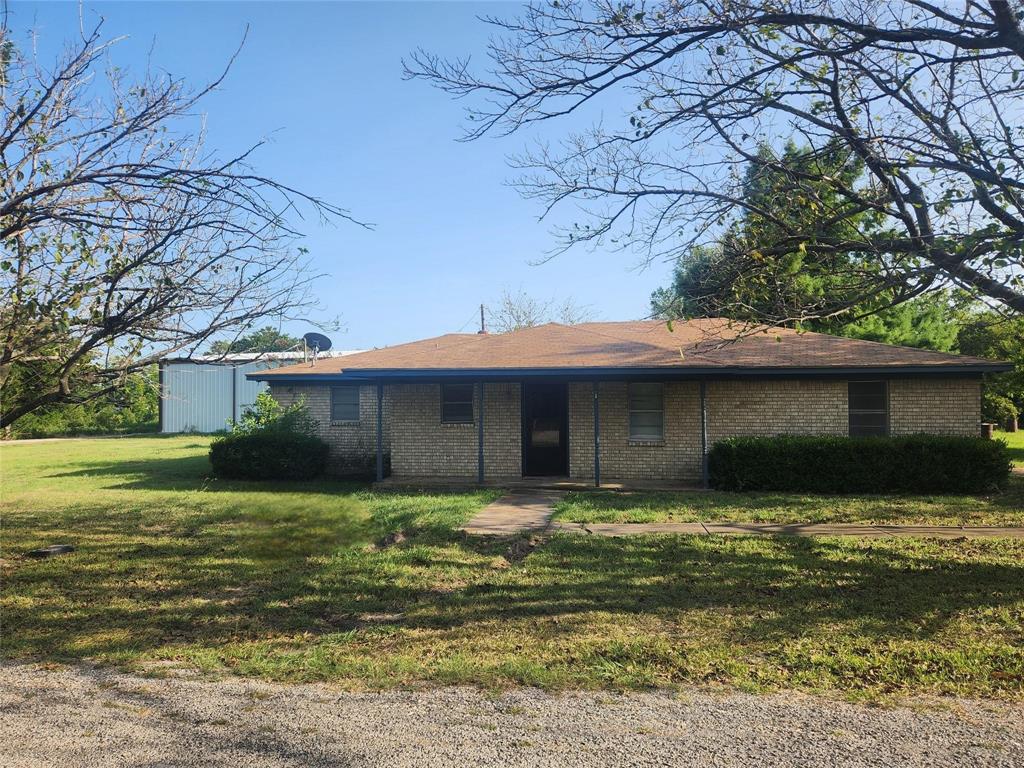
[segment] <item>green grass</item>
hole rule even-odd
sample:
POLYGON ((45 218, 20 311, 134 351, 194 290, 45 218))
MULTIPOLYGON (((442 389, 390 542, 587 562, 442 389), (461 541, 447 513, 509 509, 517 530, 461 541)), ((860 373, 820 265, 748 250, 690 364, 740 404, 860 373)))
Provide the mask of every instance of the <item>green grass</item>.
MULTIPOLYGON (((556 508, 556 518, 565 522, 598 523, 700 522, 845 523, 964 525, 1005 525, 1024 526, 1024 477, 1015 474, 1004 491, 985 495, 859 495, 829 496, 797 493, 669 492, 589 492, 568 494, 556 508)), ((997 437, 1008 443, 1015 466, 1024 467, 1024 430, 1016 433, 998 433, 997 437)))
POLYGON ((282 680, 323 680, 356 689, 453 682, 493 687, 528 684, 552 688, 636 688, 690 684, 721 685, 755 691, 790 688, 870 697, 930 693, 1024 699, 1024 542, 1012 540, 874 540, 673 536, 612 539, 559 534, 540 544, 523 562, 505 560, 508 542, 470 538, 452 530, 494 494, 372 493, 363 486, 329 481, 299 484, 225 483, 207 478, 205 438, 154 438, 1 445, 3 531, 0 654, 7 658, 54 662, 88 659, 162 674, 169 665, 282 680), (57 541, 76 545, 74 554, 42 561, 22 559, 25 550, 57 541), (402 529, 408 538, 383 550, 374 545, 385 533, 402 529))
POLYGON ((1009 445, 1011 459, 1016 467, 1024 468, 1024 428, 1016 433, 1000 432, 996 432, 996 437, 1005 441, 1009 445))
POLYGON ((983 496, 929 496, 871 495, 827 496, 793 493, 740 493, 715 491, 657 492, 588 492, 568 494, 556 507, 556 518, 566 522, 605 523, 689 522, 710 521, 785 523, 793 522, 812 523, 836 522, 853 523, 964 525, 1024 525, 1024 478, 1014 476, 1005 491, 983 496))

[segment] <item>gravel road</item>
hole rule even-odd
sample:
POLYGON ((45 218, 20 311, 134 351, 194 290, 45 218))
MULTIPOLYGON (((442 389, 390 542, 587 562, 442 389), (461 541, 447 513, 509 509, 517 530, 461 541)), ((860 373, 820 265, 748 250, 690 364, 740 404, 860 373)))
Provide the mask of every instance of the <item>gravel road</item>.
POLYGON ((184 678, 151 679, 84 667, 45 670, 23 665, 0 665, 0 765, 9 768, 36 766, 129 766, 151 768, 171 766, 511 766, 1018 766, 1024 765, 1024 706, 945 700, 942 707, 884 709, 856 706, 793 694, 762 696, 692 692, 684 695, 580 693, 553 696, 529 688, 495 696, 462 687, 412 692, 346 693, 324 685, 278 685, 239 679, 208 681, 184 678))

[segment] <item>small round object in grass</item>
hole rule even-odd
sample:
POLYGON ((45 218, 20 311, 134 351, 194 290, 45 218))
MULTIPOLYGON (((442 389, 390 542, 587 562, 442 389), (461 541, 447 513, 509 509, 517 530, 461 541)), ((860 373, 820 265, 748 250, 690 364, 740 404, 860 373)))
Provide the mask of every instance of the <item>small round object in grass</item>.
POLYGON ((73 552, 75 548, 73 546, 65 544, 55 544, 50 546, 32 550, 26 553, 26 557, 35 558, 39 559, 52 557, 73 552))

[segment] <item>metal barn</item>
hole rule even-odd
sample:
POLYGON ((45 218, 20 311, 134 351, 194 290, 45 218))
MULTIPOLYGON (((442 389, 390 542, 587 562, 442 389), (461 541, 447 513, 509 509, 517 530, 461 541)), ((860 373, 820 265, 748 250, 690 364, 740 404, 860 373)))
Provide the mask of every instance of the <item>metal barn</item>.
MULTIPOLYGON (((303 352, 281 352, 277 353, 251 353, 163 360, 159 366, 161 398, 159 419, 161 433, 210 433, 229 428, 232 422, 240 418, 244 409, 252 405, 260 392, 266 390, 266 383, 247 380, 246 374, 265 369, 303 362, 303 352)), ((333 352, 324 354, 320 357, 350 354, 350 352, 333 352)))

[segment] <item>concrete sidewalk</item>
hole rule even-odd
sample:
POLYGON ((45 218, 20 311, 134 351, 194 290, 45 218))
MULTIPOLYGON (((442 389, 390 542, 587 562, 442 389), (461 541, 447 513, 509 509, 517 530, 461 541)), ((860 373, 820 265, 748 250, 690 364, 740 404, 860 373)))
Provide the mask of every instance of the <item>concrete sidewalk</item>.
POLYGON ((686 523, 570 523, 557 521, 550 524, 550 530, 614 537, 633 535, 668 534, 701 535, 778 535, 801 536, 851 536, 865 538, 896 537, 927 537, 951 539, 962 538, 992 538, 997 537, 1024 538, 1024 527, 976 526, 887 525, 827 523, 809 524, 733 523, 728 522, 686 523))
POLYGON ((476 535, 491 535, 506 536, 546 528, 554 511, 554 505, 564 494, 559 491, 529 491, 508 493, 486 507, 459 530, 476 535))
POLYGON ((1024 538, 1024 527, 981 526, 885 525, 849 523, 798 523, 786 524, 729 522, 631 523, 579 523, 551 521, 555 505, 563 494, 557 491, 510 492, 486 507, 459 530, 475 535, 508 536, 545 529, 552 531, 615 537, 631 535, 672 534, 683 535, 777 535, 800 536, 851 536, 865 538, 895 537, 970 538, 1024 538))

